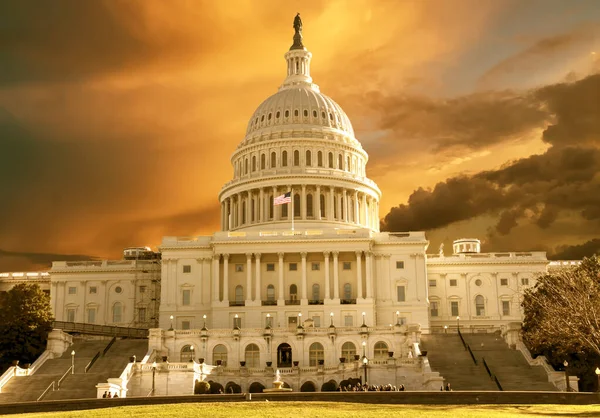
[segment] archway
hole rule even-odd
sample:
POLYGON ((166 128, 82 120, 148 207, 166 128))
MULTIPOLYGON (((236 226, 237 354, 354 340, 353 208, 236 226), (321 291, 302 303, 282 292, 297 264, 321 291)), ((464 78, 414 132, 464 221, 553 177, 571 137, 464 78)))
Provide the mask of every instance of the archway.
POLYGON ((225 393, 227 394, 238 393, 242 393, 241 386, 234 382, 231 381, 227 383, 225 387, 225 393))
POLYGON ((219 383, 215 382, 211 380, 211 381, 207 382, 210 384, 210 388, 209 393, 213 394, 224 393, 224 389, 222 385, 219 383))
POLYGON ((301 386, 300 391, 303 392, 316 392, 316 388, 313 382, 309 381, 307 381, 301 386))
POLYGON ((259 382, 253 382, 249 387, 248 392, 251 393, 262 393, 264 388, 266 387, 259 382))
POLYGON ((338 386, 335 380, 330 380, 322 385, 321 390, 321 391, 325 392, 326 391, 337 391, 338 387, 338 386))
POLYGON ((277 351, 277 367, 281 368, 282 367, 292 367, 292 349, 290 345, 286 343, 283 343, 278 346, 277 351))

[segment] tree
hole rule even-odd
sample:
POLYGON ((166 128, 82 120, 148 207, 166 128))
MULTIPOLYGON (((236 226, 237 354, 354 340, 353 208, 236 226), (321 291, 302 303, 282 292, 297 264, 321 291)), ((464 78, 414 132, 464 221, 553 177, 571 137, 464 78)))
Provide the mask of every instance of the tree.
POLYGON ((50 303, 50 297, 40 289, 38 284, 18 284, 7 292, 0 294, 0 370, 3 370, 15 360, 19 360, 20 364, 31 363, 46 349, 47 337, 52 328, 52 313, 50 303))
POLYGON ((523 339, 533 352, 551 351, 556 355, 565 357, 577 353, 587 355, 600 356, 600 261, 596 255, 590 258, 585 258, 579 266, 561 269, 546 274, 539 277, 535 286, 525 292, 523 302, 524 313, 523 330, 523 339))

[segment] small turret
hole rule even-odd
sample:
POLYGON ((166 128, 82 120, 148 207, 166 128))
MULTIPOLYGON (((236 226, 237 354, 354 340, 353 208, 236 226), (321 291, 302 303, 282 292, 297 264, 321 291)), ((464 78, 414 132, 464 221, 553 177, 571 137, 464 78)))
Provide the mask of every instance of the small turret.
POLYGON ((466 239, 458 239, 453 242, 453 250, 454 254, 480 253, 480 239, 468 238, 466 239))

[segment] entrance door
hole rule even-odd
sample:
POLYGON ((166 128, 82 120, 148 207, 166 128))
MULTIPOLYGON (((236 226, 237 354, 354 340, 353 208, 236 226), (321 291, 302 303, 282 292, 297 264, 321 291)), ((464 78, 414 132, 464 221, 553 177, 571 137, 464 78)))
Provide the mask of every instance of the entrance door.
POLYGON ((278 346, 277 351, 277 368, 288 367, 292 367, 292 350, 290 345, 286 343, 283 343, 278 346))

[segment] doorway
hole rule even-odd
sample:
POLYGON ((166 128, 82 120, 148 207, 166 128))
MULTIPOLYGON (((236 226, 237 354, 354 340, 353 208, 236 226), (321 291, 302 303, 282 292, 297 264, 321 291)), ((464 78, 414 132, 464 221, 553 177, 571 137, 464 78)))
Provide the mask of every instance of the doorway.
POLYGON ((286 343, 283 343, 278 346, 277 351, 277 368, 288 367, 292 367, 292 349, 290 345, 286 343))

